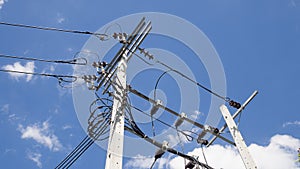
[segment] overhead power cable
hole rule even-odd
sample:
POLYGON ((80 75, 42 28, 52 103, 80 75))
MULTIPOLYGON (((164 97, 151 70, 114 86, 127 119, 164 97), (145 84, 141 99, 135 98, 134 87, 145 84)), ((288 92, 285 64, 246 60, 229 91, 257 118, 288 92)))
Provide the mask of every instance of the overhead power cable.
POLYGON ((30 25, 20 24, 4 22, 0 22, 0 25, 4 25, 18 27, 27 28, 43 30, 49 31, 53 31, 69 33, 79 34, 92 35, 99 36, 97 37, 104 38, 101 40, 104 40, 108 38, 108 35, 106 34, 94 32, 86 31, 72 30, 56 28, 50 27, 46 27, 30 25))
MULTIPOLYGON (((229 97, 225 96, 223 96, 212 90, 206 87, 200 83, 194 80, 188 76, 181 72, 175 69, 161 61, 156 59, 155 57, 143 48, 139 47, 140 53, 145 55, 150 60, 154 60, 154 63, 160 64, 168 69, 167 71, 172 71, 178 74, 184 78, 188 80, 196 85, 201 88, 215 96, 229 103, 229 105, 235 108, 239 109, 241 106, 241 104, 235 101, 230 99, 229 97)), ((146 61, 139 56, 138 58, 142 60, 144 62, 149 65, 154 65, 146 61)), ((164 73, 160 76, 162 76, 167 73, 164 73)), ((138 54, 134 54, 137 56, 138 56, 138 54)))
POLYGON ((35 58, 19 56, 8 55, 0 54, 0 58, 18 59, 25 60, 35 61, 44 62, 55 63, 68 64, 83 65, 87 65, 87 60, 84 58, 75 58, 71 60, 51 60, 35 58), (77 62, 81 60, 84 62, 77 62))
MULTIPOLYGON (((129 85, 128 86, 128 90, 132 93, 142 98, 147 101, 152 102, 150 103, 155 103, 155 101, 151 98, 150 98, 142 93, 134 89, 129 85)), ((215 135, 225 141, 231 144, 236 145, 232 141, 224 137, 218 133, 218 129, 211 126, 210 127, 210 128, 214 128, 214 130, 209 130, 208 132, 214 135, 215 135)), ((185 117, 184 120, 204 130, 205 129, 205 125, 204 125, 185 117)), ((162 105, 159 105, 159 107, 172 114, 178 117, 180 117, 180 114, 173 110, 169 108, 162 105)))
MULTIPOLYGON (((186 137, 188 141, 197 140, 197 138, 193 137, 194 136, 188 134, 183 131, 178 129, 172 125, 169 124, 163 121, 158 118, 153 117, 154 120, 156 120, 162 124, 173 129, 182 134, 186 137)), ((132 105, 128 105, 132 108, 133 108, 143 114, 147 116, 152 116, 150 115, 139 108, 135 106, 132 105)), ((196 135, 197 135, 199 134, 192 132, 194 131, 187 131, 196 135)))
MULTIPOLYGON (((146 141, 154 145, 159 148, 163 148, 163 145, 164 144, 160 143, 144 134, 140 128, 137 125, 133 120, 130 121, 131 127, 130 129, 128 126, 125 126, 125 130, 126 130, 142 138, 146 141)), ((200 162, 196 159, 193 157, 180 152, 172 148, 166 147, 164 149, 170 153, 177 155, 188 160, 192 161, 197 164, 207 169, 214 169, 206 164, 200 162)))
POLYGON ((57 79, 60 86, 64 88, 65 88, 64 83, 71 83, 75 82, 79 77, 80 79, 80 77, 69 75, 63 75, 53 74, 41 73, 29 72, 25 72, 21 71, 13 70, 0 69, 0 72, 12 73, 16 73, 28 75, 35 75, 39 76, 52 77, 57 79))
POLYGON ((53 77, 58 79, 59 80, 66 82, 74 82, 76 81, 78 77, 77 76, 69 75, 59 75, 55 74, 39 73, 31 72, 27 72, 12 70, 0 69, 0 72, 15 73, 17 73, 29 75, 35 75, 40 76, 53 77), (61 78, 69 78, 74 80, 65 80, 61 78))
MULTIPOLYGON (((110 123, 110 117, 103 118, 99 119, 101 115, 100 113, 97 119, 99 120, 99 124, 93 126, 93 128, 91 132, 90 129, 90 125, 88 128, 89 135, 88 135, 74 148, 72 152, 71 152, 57 165, 55 169, 63 169, 68 168, 86 151, 96 140, 101 141, 106 139, 109 137, 101 138, 100 137, 107 133, 107 129, 110 123)), ((95 93, 98 98, 90 104, 90 113, 94 112, 99 109, 100 111, 101 107, 100 109, 101 106, 96 107, 96 109, 91 108, 99 102, 107 107, 109 107, 109 103, 113 102, 108 98, 102 98, 98 97, 97 93, 95 93), (105 101, 110 102, 106 103, 105 101)), ((92 123, 89 117, 89 125, 92 123)), ((108 110, 110 111, 106 113, 108 113, 112 110, 108 110)), ((102 112, 105 113, 107 112, 102 112)))
POLYGON ((92 144, 94 141, 88 136, 86 136, 73 150, 73 151, 68 154, 65 159, 60 162, 55 168, 56 169, 62 169, 67 167, 65 166, 71 166, 75 161, 74 159, 77 157, 77 155, 79 159, 80 155, 78 156, 78 153, 79 155, 81 151, 82 152, 81 154, 87 150, 92 144))

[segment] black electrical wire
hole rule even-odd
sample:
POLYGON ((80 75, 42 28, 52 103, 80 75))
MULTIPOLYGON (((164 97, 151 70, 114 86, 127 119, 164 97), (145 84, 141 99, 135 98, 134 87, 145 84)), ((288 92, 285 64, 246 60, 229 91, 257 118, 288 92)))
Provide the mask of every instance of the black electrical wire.
MULTIPOLYGON (((109 124, 109 121, 105 121, 107 122, 103 124, 102 127, 98 127, 95 133, 97 133, 93 139, 89 136, 88 135, 81 141, 79 145, 76 146, 74 150, 67 155, 67 157, 60 162, 55 169, 60 169, 69 168, 84 152, 93 144, 96 139, 97 141, 99 137, 104 134, 106 134, 101 131, 104 131, 109 124)), ((103 138, 106 139, 108 138, 103 138)))
POLYGON ((192 79, 186 75, 177 70, 172 68, 164 63, 158 60, 156 62, 164 66, 165 67, 166 67, 170 70, 171 70, 176 73, 180 75, 186 79, 190 81, 203 89, 225 101, 228 102, 230 101, 230 98, 223 96, 222 96, 208 88, 196 81, 192 79))
POLYGON ((204 144, 201 144, 202 154, 205 161, 206 165, 208 165, 208 163, 204 152, 203 145, 204 144))
MULTIPOLYGON (((178 131, 176 131, 179 141, 179 142, 181 149, 182 153, 185 153, 184 148, 184 143, 183 145, 182 141, 180 137, 180 134, 178 129, 176 126, 176 130, 178 131)), ((184 165, 186 165, 186 159, 184 159, 184 165)))
POLYGON ((86 143, 90 142, 92 140, 88 135, 72 150, 73 151, 69 153, 66 157, 66 158, 63 159, 55 168, 55 169, 66 168, 61 166, 65 165, 63 164, 66 164, 69 159, 71 159, 74 154, 78 151, 79 151, 79 149, 85 145, 86 145, 86 143))
MULTIPOLYGON (((160 148, 162 148, 163 145, 162 144, 157 142, 153 139, 149 137, 145 134, 143 132, 137 125, 134 120, 133 115, 132 117, 131 111, 127 112, 130 114, 130 119, 126 118, 126 115, 125 117, 125 121, 126 119, 130 126, 131 127, 125 126, 125 130, 132 132, 134 134, 135 134, 144 139, 148 142, 160 148)), ((200 162, 196 159, 195 158, 185 154, 177 151, 172 148, 168 148, 167 146, 166 151, 167 151, 173 154, 178 155, 184 158, 194 162, 195 163, 199 165, 208 169, 214 169, 206 164, 200 162)), ((143 113, 147 114, 138 108, 129 104, 130 103, 130 99, 129 99, 129 103, 127 101, 127 105, 125 106, 129 106, 136 109, 137 110, 143 113)), ((169 125, 170 127, 174 128, 173 126, 169 125)), ((152 164, 152 168, 153 166, 155 164, 152 164)), ((128 98, 130 97, 126 97, 128 98)), ((178 129, 177 131, 179 131, 178 129)), ((183 134, 185 134, 184 132, 183 134)))
POLYGON ((154 100, 156 100, 156 91, 159 83, 162 77, 166 74, 171 71, 174 71, 170 69, 171 70, 164 71, 159 77, 156 81, 156 83, 154 89, 154 100))
MULTIPOLYGON (((186 75, 175 69, 174 69, 166 64, 156 59, 155 60, 152 54, 151 57, 151 58, 149 56, 149 54, 144 52, 144 49, 140 48, 139 47, 140 52, 145 54, 145 56, 149 57, 149 59, 151 59, 153 59, 155 63, 157 63, 165 67, 169 70, 171 70, 176 73, 180 75, 184 78, 190 81, 201 88, 208 92, 225 101, 228 102, 230 101, 230 98, 225 96, 222 96, 208 88, 196 81, 192 79, 186 75)), ((153 65, 155 64, 148 63, 149 65, 153 65)), ((144 59, 142 60, 147 63, 144 59)), ((134 54, 137 55, 139 54, 134 54)), ((137 57, 140 58, 142 57, 137 57)))
MULTIPOLYGON (((159 119, 154 117, 154 119, 163 124, 166 126, 167 126, 179 132, 184 135, 187 139, 189 141, 191 141, 195 139, 196 140, 197 138, 192 136, 192 135, 187 134, 183 131, 178 129, 171 125, 159 119)), ((152 116, 140 109, 135 106, 132 105, 128 105, 131 107, 145 115, 150 116, 152 116)), ((198 134, 191 131, 188 131, 190 132, 197 135, 198 134)))
POLYGON ((91 138, 87 135, 75 149, 71 152, 68 155, 64 160, 59 163, 55 169, 61 169, 59 168, 65 169, 63 168, 68 168, 84 153, 94 142, 100 134, 99 133, 96 137, 96 139, 93 139, 91 138))
POLYGON ((84 58, 75 58, 71 60, 50 60, 34 58, 19 56, 8 55, 0 54, 0 58, 3 58, 18 59, 26 60, 35 61, 45 62, 54 63, 70 64, 79 65, 87 65, 87 60, 84 58), (79 60, 83 60, 83 63, 77 62, 79 60))
MULTIPOLYGON (((170 71, 170 70, 163 72, 159 77, 156 82, 154 89, 154 99, 152 99, 156 101, 156 92, 158 84, 160 80, 164 75, 170 71)), ((151 122, 152 128, 153 136, 155 136, 155 130, 153 118, 153 117, 152 113, 151 115, 150 119, 151 117, 151 122)))
POLYGON ((150 116, 151 120, 152 132, 154 138, 156 134, 155 133, 155 128, 154 124, 153 115, 151 114, 150 116))
POLYGON ((13 73, 17 73, 29 75, 35 75, 39 76, 52 77, 56 78, 60 81, 67 82, 74 82, 80 77, 69 75, 61 75, 53 74, 41 73, 27 72, 12 70, 0 69, 0 72, 13 73), (71 80, 66 80, 62 78, 68 78, 71 80))
POLYGON ((69 33, 80 34, 93 35, 102 37, 103 39, 108 38, 108 35, 100 33, 95 32, 85 31, 72 30, 56 28, 48 27, 35 26, 31 25, 20 24, 4 22, 0 22, 0 25, 4 25, 17 27, 28 28, 43 30, 49 31, 53 31, 69 33))
MULTIPOLYGON (((143 133, 134 121, 133 119, 131 122, 130 120, 131 126, 131 128, 125 126, 125 130, 126 130, 135 134, 142 138, 148 142, 160 148, 162 148, 162 144, 149 137, 143 133)), ((194 162, 195 163, 201 166, 206 168, 207 169, 213 169, 213 168, 205 164, 200 162, 196 159, 193 157, 177 151, 178 150, 176 150, 172 148, 168 148, 167 146, 166 151, 167 151, 173 154, 177 155, 194 162)))
MULTIPOLYGON (((164 75, 170 71, 169 69, 168 71, 166 71, 160 75, 158 79, 157 78, 156 83, 154 89, 154 93, 153 100, 157 101, 156 100, 156 91, 158 84, 160 80, 164 75)), ((151 122, 152 130, 153 138, 155 135, 155 130, 153 118, 153 114, 151 114, 151 115, 150 119, 151 117, 151 122)), ((147 62, 143 60, 145 59, 139 58, 141 59, 145 62, 147 62)), ((138 56, 137 54, 136 56, 138 56)))

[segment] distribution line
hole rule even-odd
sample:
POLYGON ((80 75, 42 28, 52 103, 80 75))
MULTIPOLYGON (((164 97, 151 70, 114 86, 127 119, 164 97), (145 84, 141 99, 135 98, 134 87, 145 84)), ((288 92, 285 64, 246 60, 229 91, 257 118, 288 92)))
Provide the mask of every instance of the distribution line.
MULTIPOLYGON (((200 83, 194 80, 188 76, 181 72, 175 69, 161 61, 157 59, 151 54, 148 54, 150 53, 144 50, 146 49, 139 47, 140 52, 146 56, 149 60, 153 60, 155 62, 153 63, 159 64, 167 68, 168 70, 166 71, 172 71, 178 74, 184 78, 188 80, 201 88, 217 97, 225 101, 225 102, 229 102, 232 100, 229 97, 223 96, 212 90, 206 87, 200 83)), ((142 58, 142 57, 135 53, 136 57, 137 55, 139 59, 140 59, 147 64, 152 66, 153 64, 148 62, 143 59, 142 58)))
MULTIPOLYGON (((156 120, 161 123, 164 124, 164 125, 169 127, 177 131, 182 134, 186 137, 188 138, 188 137, 192 139, 192 140, 196 140, 198 139, 190 135, 185 133, 184 131, 180 130, 169 124, 157 118, 153 117, 154 120, 156 120)), ((147 116, 152 116, 142 110, 134 106, 130 105, 128 105, 138 111, 147 116)), ((198 135, 198 134, 192 131, 187 131, 196 135, 198 135)))
POLYGON ((74 82, 80 77, 69 75, 61 75, 53 74, 41 73, 29 72, 25 72, 21 71, 13 70, 0 69, 0 72, 12 73, 16 73, 30 75, 35 75, 40 76, 51 77, 55 78, 59 80, 59 82, 74 82), (68 78, 71 80, 66 80, 62 78, 68 78))
MULTIPOLYGON (((152 99, 140 92, 134 89, 129 85, 128 86, 128 91, 129 91, 134 94, 152 103, 155 103, 155 100, 152 99)), ((204 125, 192 120, 188 118, 184 117, 183 119, 189 123, 190 123, 202 129, 205 129, 205 127, 204 125)), ((233 145, 235 145, 235 143, 228 139, 220 135, 220 133, 216 133, 212 131, 209 130, 208 132, 212 134, 229 143, 233 145)), ((169 108, 162 105, 159 105, 159 107, 174 115, 178 117, 180 117, 180 114, 173 110, 169 108)))
MULTIPOLYGON (((213 169, 213 168, 206 164, 202 163, 195 158, 193 157, 178 151, 170 147, 166 146, 166 147, 161 143, 148 136, 139 128, 134 119, 132 115, 131 111, 129 111, 130 119, 126 119, 129 124, 129 128, 128 126, 123 126, 125 127, 124 129, 142 138, 146 141, 163 150, 164 151, 168 151, 168 152, 179 156, 183 158, 188 160, 194 164, 196 164, 207 169, 213 169)), ((133 107, 129 104, 126 105, 131 107, 133 107)), ((156 156, 155 158, 161 158, 156 156)), ((156 159, 154 162, 155 163, 156 159)), ((143 112, 142 110, 141 112, 143 112)), ((163 155, 162 153, 161 155, 163 155)), ((130 103, 130 100, 129 101, 130 103)))
POLYGON ((72 30, 56 28, 48 27, 35 26, 31 25, 20 24, 4 22, 0 22, 0 25, 4 25, 17 27, 28 28, 43 30, 52 31, 63 32, 70 33, 81 34, 92 35, 99 36, 104 38, 108 38, 108 35, 106 34, 99 33, 95 32, 85 31, 72 30))
POLYGON ((71 60, 51 60, 35 58, 19 56, 8 55, 0 54, 0 58, 18 59, 24 60, 37 61, 44 62, 55 63, 70 64, 83 65, 87 65, 87 60, 84 58, 75 58, 71 60), (82 60, 85 62, 81 63, 79 62, 77 63, 78 60, 82 60))
MULTIPOLYGON (((131 121, 131 128, 125 126, 125 130, 126 130, 142 138, 146 141, 150 143, 159 148, 163 148, 163 144, 158 142, 155 140, 151 138, 144 134, 140 128, 137 125, 134 121, 131 121)), ((164 149, 170 153, 174 154, 191 161, 207 169, 214 169, 206 164, 200 162, 196 159, 193 157, 180 152, 172 148, 167 147, 164 149)))

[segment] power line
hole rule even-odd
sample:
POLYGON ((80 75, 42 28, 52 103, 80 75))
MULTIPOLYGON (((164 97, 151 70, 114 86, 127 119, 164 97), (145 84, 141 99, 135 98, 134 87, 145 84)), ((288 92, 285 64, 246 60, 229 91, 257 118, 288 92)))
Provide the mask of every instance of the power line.
MULTIPOLYGON (((215 96, 229 103, 229 105, 233 107, 238 109, 241 107, 240 103, 236 102, 237 101, 232 100, 228 97, 227 96, 223 96, 212 90, 206 87, 200 83, 194 80, 188 76, 181 72, 175 69, 161 61, 156 59, 155 57, 143 48, 139 47, 138 49, 139 49, 142 55, 143 53, 146 58, 147 56, 149 60, 154 60, 154 62, 163 66, 167 68, 168 70, 166 71, 172 71, 178 74, 184 78, 188 80, 196 85, 201 88, 215 96)), ((144 62, 149 65, 155 65, 146 61, 139 56, 138 58, 142 60, 144 62)), ((160 76, 162 76, 167 73, 164 73, 160 76)), ((139 54, 135 54, 136 56, 139 54)))
POLYGON ((30 75, 35 75, 40 76, 51 77, 55 78, 59 80, 59 82, 74 82, 80 77, 69 75, 59 75, 55 74, 39 73, 31 72, 27 72, 12 70, 0 69, 0 72, 12 73, 16 73, 30 75), (66 80, 62 78, 68 78, 71 80, 66 80))
MULTIPOLYGON (((149 137, 145 134, 143 132, 137 125, 133 120, 131 122, 130 120, 131 128, 126 126, 125 125, 125 130, 126 130, 142 138, 146 141, 156 146, 156 147, 163 148, 163 144, 158 142, 155 140, 149 137)), ((208 169, 214 169, 206 164, 200 162, 196 159, 193 157, 180 152, 172 148, 166 147, 165 146, 165 150, 169 152, 170 153, 174 154, 191 161, 199 165, 208 169)))
MULTIPOLYGON (((174 127, 174 126, 167 123, 157 118, 153 117, 154 120, 156 120, 161 123, 164 124, 164 125, 169 127, 179 132, 184 135, 187 139, 188 140, 190 141, 196 139, 194 140, 198 139, 190 135, 185 133, 185 132, 174 127)), ((150 115, 142 110, 136 107, 137 106, 129 105, 131 107, 143 114, 150 117, 152 115, 150 115)), ((188 132, 198 135, 196 134, 198 133, 195 133, 191 131, 188 132)))
POLYGON ((4 25, 18 27, 27 28, 43 30, 50 31, 62 32, 69 33, 79 34, 94 35, 100 37, 101 40, 104 40, 108 38, 108 35, 106 34, 94 32, 86 31, 72 30, 56 28, 50 27, 46 27, 30 25, 20 24, 4 22, 0 22, 0 25, 4 25))
POLYGON ((83 65, 87 65, 87 60, 84 58, 75 58, 71 60, 51 60, 35 58, 19 56, 8 55, 0 54, 0 58, 18 59, 24 60, 37 61, 43 62, 56 63, 68 64, 83 65), (84 61, 81 63, 76 61, 79 61, 82 60, 84 61))

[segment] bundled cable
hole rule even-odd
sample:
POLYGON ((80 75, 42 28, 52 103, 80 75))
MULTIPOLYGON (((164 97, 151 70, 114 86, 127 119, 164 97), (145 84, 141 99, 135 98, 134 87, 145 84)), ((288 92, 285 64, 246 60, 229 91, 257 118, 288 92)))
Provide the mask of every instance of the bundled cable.
POLYGON ((112 100, 111 100, 107 98, 97 98, 90 106, 90 115, 88 119, 88 132, 89 136, 95 140, 99 140, 100 141, 108 138, 108 136, 101 138, 99 137, 104 135, 109 132, 109 127, 111 118, 112 104, 112 100), (91 108, 94 106, 96 106, 95 108, 91 108))
POLYGON ((68 154, 55 168, 56 169, 62 169, 69 168, 86 150, 96 141, 100 141, 104 140, 108 138, 107 136, 104 136, 108 131, 108 129, 110 121, 110 115, 112 100, 108 98, 101 98, 96 94, 98 98, 90 104, 90 115, 88 124, 88 135, 80 142, 78 146, 75 147, 73 151, 68 154), (103 110, 105 110, 101 113, 98 114, 95 112, 103 110), (97 106, 94 108, 92 107, 97 106))

